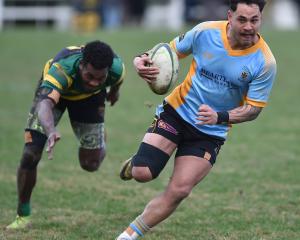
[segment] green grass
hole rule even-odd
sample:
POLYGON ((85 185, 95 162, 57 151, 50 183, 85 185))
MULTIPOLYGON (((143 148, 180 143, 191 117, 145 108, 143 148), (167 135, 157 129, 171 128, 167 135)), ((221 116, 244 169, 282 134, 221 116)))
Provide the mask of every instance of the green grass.
MULTIPOLYGON (((152 94, 143 81, 138 78, 133 69, 132 62, 133 57, 159 42, 170 40, 177 33, 165 32, 144 32, 140 30, 129 29, 119 32, 99 32, 91 34, 63 33, 27 30, 2 32, 0 36, 0 129, 0 239, 41 239, 45 240, 76 239, 113 239, 141 212, 148 201, 162 191, 167 184, 173 165, 172 159, 159 178, 149 183, 123 182, 117 177, 121 162, 135 152, 147 126, 151 123, 155 105, 161 102, 162 97, 152 94), (33 227, 30 231, 10 232, 1 230, 14 219, 16 212, 16 190, 15 175, 23 145, 23 130, 35 87, 45 61, 64 46, 84 43, 97 38, 109 43, 121 55, 127 66, 127 77, 121 92, 121 99, 114 108, 107 106, 106 125, 108 136, 108 154, 99 171, 95 173, 87 173, 80 168, 77 156, 77 143, 65 115, 58 129, 62 134, 62 138, 55 148, 55 159, 48 161, 45 154, 39 166, 38 181, 32 197, 33 219, 33 227), (150 103, 154 107, 146 107, 150 103)), ((234 126, 211 174, 200 184, 171 217, 157 227, 144 239, 155 240, 159 239, 170 240, 178 239, 233 240, 291 240, 300 239, 300 189, 299 138, 300 134, 299 121, 300 117, 298 93, 300 88, 299 73, 299 52, 300 32, 264 32, 264 37, 269 43, 277 60, 278 68, 278 75, 268 106, 256 121, 234 126)), ((185 60, 181 72, 181 78, 188 67, 185 60)))

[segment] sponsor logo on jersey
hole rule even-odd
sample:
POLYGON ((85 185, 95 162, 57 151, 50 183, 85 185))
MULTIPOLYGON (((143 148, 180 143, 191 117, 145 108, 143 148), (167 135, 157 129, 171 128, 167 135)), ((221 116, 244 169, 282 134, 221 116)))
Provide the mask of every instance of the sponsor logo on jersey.
POLYGON ((232 86, 231 82, 227 80, 225 76, 220 74, 211 72, 206 69, 202 68, 201 71, 200 69, 201 75, 219 85, 222 86, 226 87, 231 88, 232 86))

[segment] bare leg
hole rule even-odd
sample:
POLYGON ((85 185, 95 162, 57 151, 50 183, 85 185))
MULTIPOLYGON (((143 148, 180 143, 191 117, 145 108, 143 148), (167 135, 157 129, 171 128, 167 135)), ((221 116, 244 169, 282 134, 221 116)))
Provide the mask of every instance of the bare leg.
POLYGON ((39 147, 25 145, 20 165, 17 171, 17 181, 18 201, 18 203, 19 201, 17 213, 22 216, 21 208, 20 210, 20 205, 24 203, 29 203, 30 201, 31 196, 32 192, 37 180, 37 165, 41 158, 42 153, 42 149, 37 148, 39 147))
POLYGON ((195 185, 201 181, 209 172, 211 168, 211 164, 206 160, 202 158, 191 156, 185 156, 183 157, 179 157, 175 159, 175 164, 173 174, 171 179, 165 191, 160 195, 150 201, 142 213, 142 217, 144 221, 149 227, 153 227, 167 218, 173 213, 183 199, 185 199, 190 193, 195 185))
POLYGON ((19 202, 23 203, 25 202, 29 202, 31 197, 32 191, 36 183, 37 175, 37 169, 31 170, 26 170, 19 168, 18 167, 17 178, 17 186, 18 190, 19 202))

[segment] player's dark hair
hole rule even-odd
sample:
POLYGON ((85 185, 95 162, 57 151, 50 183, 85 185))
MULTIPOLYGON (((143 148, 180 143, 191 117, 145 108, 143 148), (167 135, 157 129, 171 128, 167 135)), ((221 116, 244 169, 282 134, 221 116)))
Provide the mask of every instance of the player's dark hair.
POLYGON ((83 65, 91 64, 94 68, 99 69, 103 69, 107 67, 109 68, 112 66, 114 55, 113 51, 109 45, 105 43, 98 40, 87 43, 83 49, 83 57, 82 61, 83 65))
POLYGON ((238 4, 240 3, 244 3, 248 5, 253 4, 255 4, 259 6, 260 12, 262 12, 264 7, 266 3, 266 1, 264 0, 229 0, 229 6, 232 11, 236 11, 237 7, 238 4))

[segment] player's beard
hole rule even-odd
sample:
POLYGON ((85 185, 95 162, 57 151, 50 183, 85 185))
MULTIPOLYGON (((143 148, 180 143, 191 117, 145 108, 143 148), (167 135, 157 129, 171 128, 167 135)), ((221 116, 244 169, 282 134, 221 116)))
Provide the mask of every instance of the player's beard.
POLYGON ((239 35, 239 40, 241 47, 246 48, 248 48, 254 45, 256 40, 256 35, 258 35, 254 32, 240 32, 239 35))

